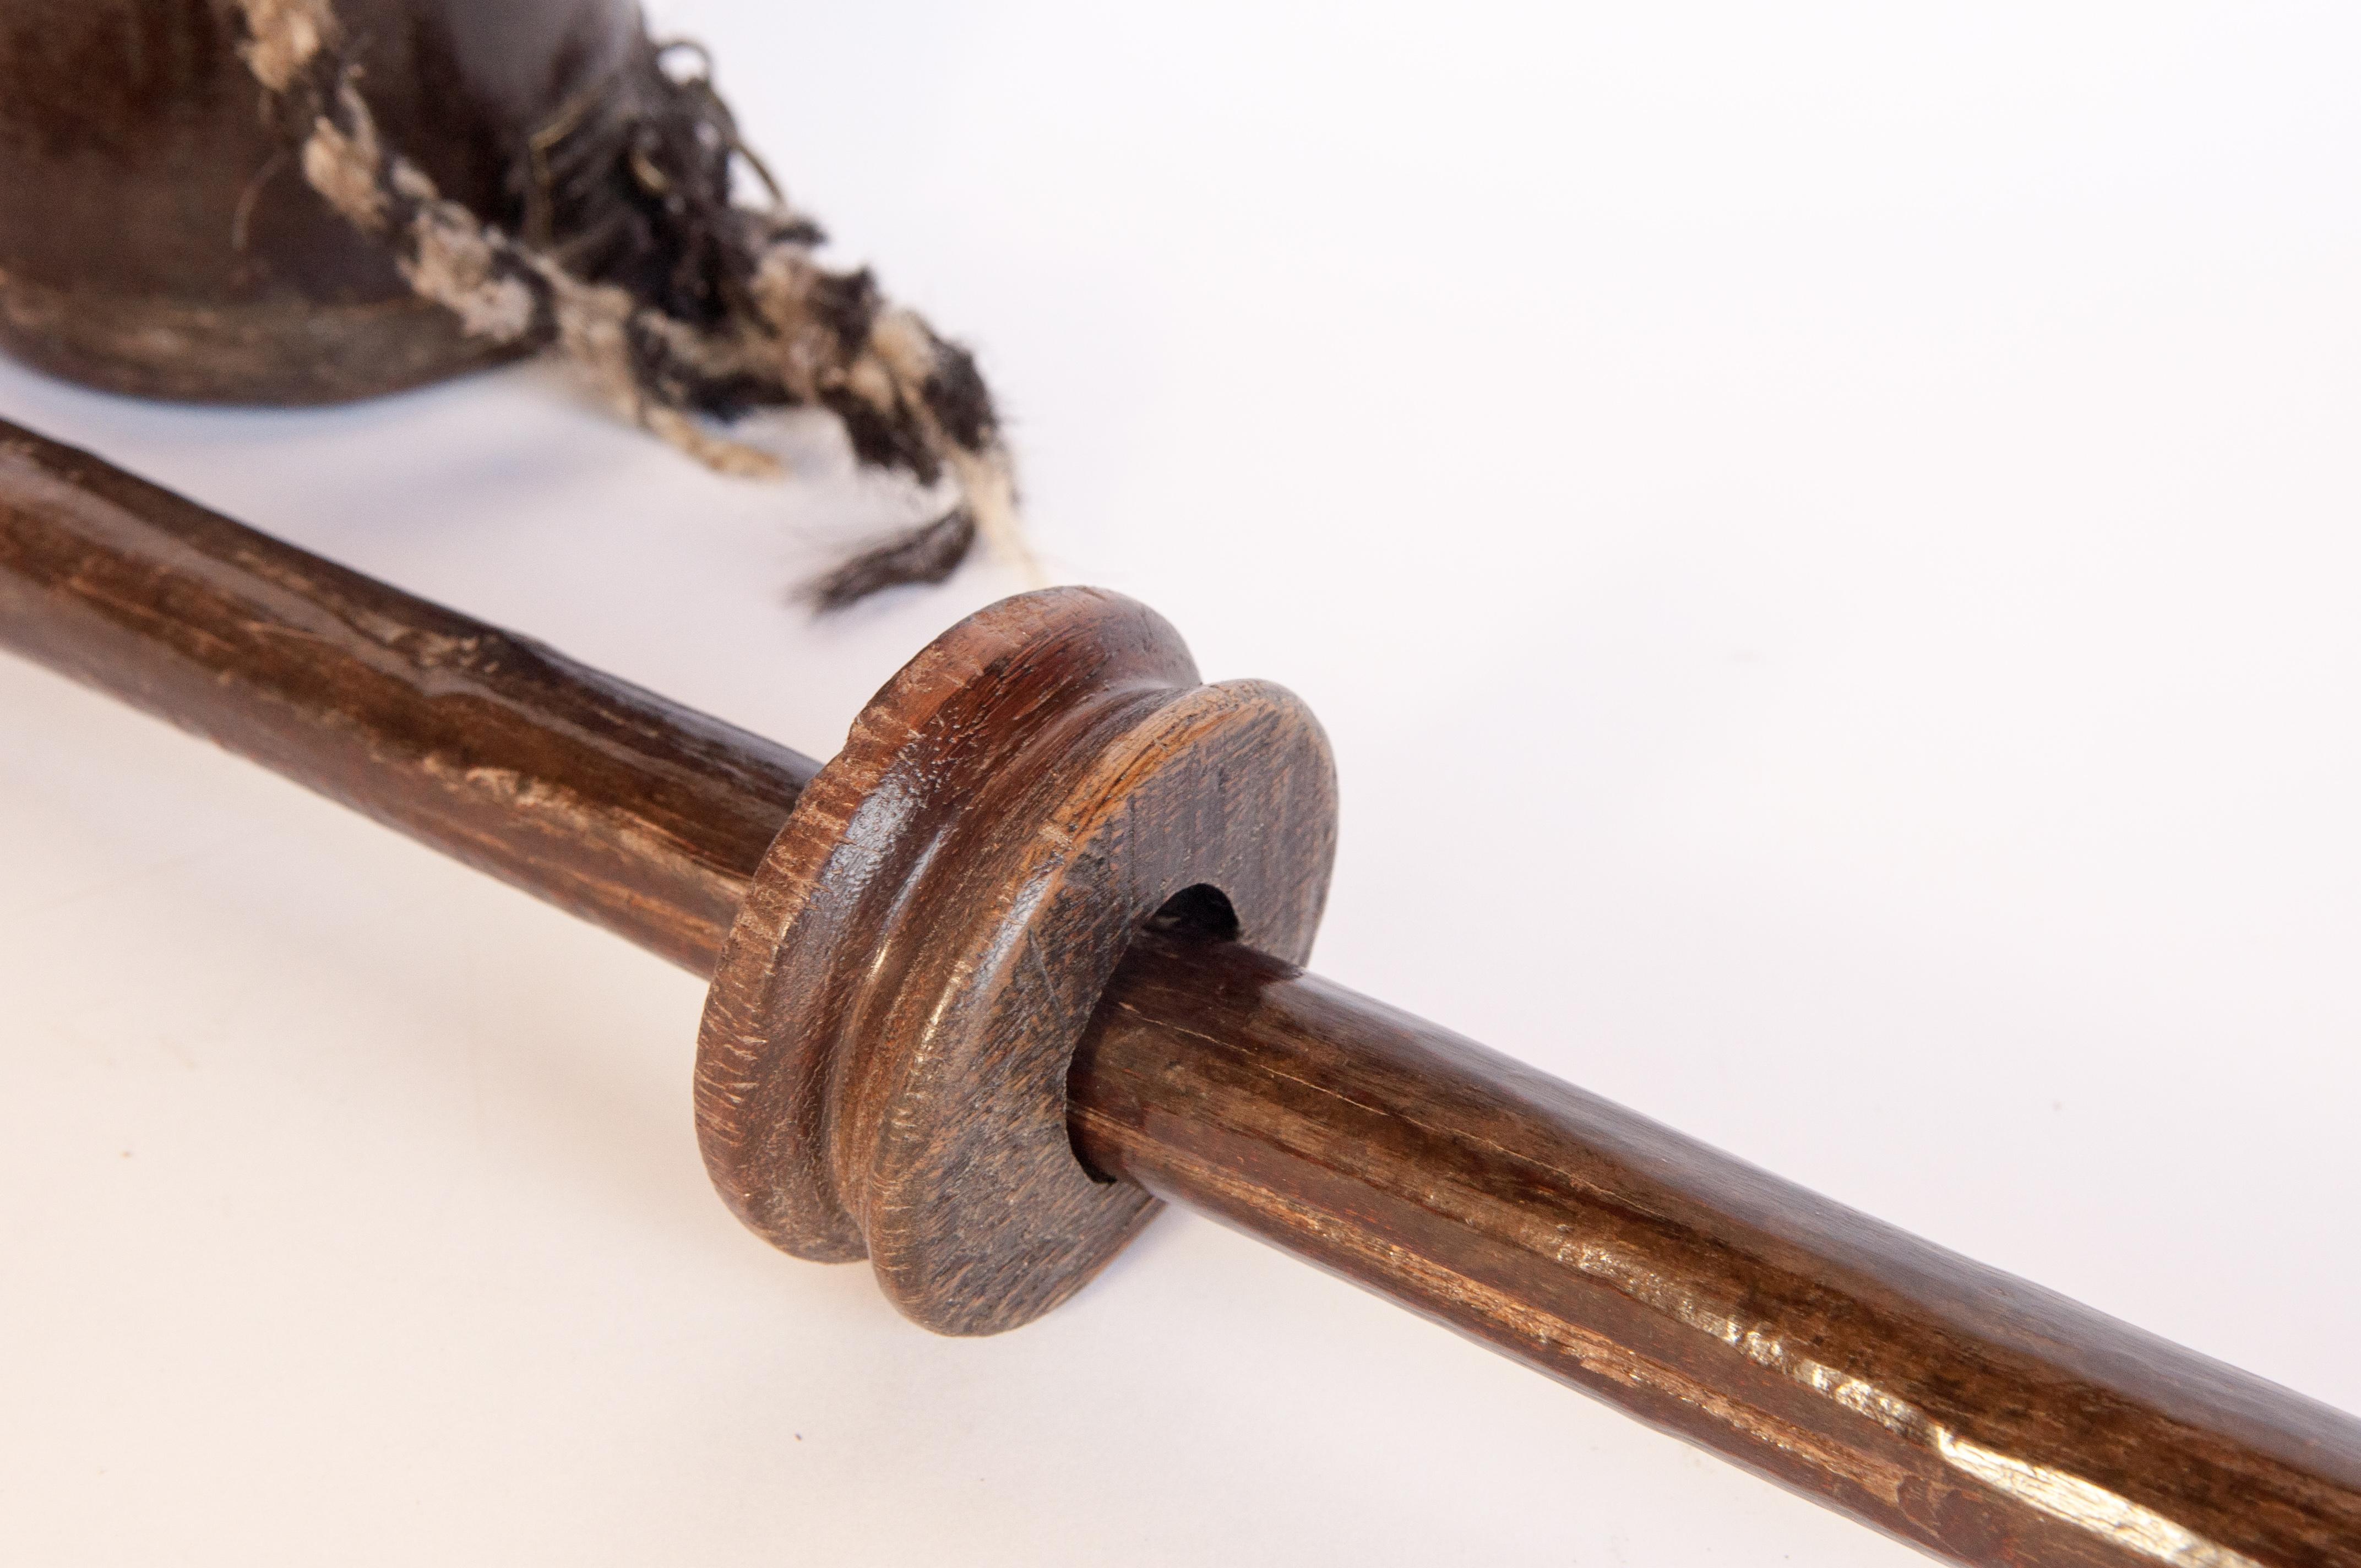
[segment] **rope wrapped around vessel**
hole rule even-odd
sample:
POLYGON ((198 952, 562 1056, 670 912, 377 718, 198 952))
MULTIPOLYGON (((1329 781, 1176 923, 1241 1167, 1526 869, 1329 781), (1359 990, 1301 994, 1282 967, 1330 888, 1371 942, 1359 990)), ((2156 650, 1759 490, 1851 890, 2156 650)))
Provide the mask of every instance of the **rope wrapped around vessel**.
POLYGON ((330 0, 236 0, 247 35, 241 49, 309 184, 346 220, 386 247, 412 291, 455 313, 467 334, 503 345, 558 348, 617 412, 714 469, 769 478, 783 471, 776 457, 726 433, 728 423, 763 408, 821 407, 838 417, 859 462, 950 493, 947 508, 919 528, 877 543, 811 587, 815 603, 833 609, 899 583, 943 580, 983 537, 1005 555, 1025 562, 1013 470, 994 402, 971 353, 884 296, 868 269, 835 270, 816 259, 825 234, 794 206, 741 138, 700 49, 644 38, 620 69, 577 94, 533 136, 511 177, 521 218, 513 232, 452 198, 382 136, 330 0), (740 169, 750 170, 769 198, 756 206, 737 200, 740 169))

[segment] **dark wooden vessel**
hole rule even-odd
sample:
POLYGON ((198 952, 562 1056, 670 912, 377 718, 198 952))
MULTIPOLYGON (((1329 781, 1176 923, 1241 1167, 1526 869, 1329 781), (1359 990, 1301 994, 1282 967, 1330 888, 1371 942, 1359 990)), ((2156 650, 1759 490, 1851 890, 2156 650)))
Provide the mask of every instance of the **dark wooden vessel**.
MULTIPOLYGON (((357 233, 307 186, 236 45, 241 33, 227 0, 0 0, 0 347, 49 372, 108 389, 177 400, 293 404, 356 399, 433 380, 516 351, 467 337, 451 313, 413 295, 381 247, 357 233)), ((624 72, 645 45, 633 0, 337 0, 346 52, 387 136, 451 195, 506 227, 525 221, 533 136, 624 72)))

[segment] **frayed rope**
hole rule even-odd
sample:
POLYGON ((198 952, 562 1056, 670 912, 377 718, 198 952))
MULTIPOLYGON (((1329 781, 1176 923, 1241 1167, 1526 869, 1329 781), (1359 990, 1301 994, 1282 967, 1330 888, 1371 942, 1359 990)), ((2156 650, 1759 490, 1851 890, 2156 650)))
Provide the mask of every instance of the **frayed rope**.
POLYGON ((970 352, 883 297, 869 271, 831 271, 813 259, 824 234, 788 204, 764 168, 743 145, 706 68, 681 77, 667 63, 692 47, 643 42, 623 71, 582 93, 531 138, 522 236, 512 236, 440 192, 422 169, 385 145, 347 58, 330 0, 236 0, 248 33, 242 55, 279 112, 307 182, 348 222, 386 246, 413 291, 453 311, 468 334, 500 345, 559 347, 620 415, 721 473, 774 478, 778 460, 715 427, 762 407, 820 406, 839 417, 859 461, 934 486, 949 480, 959 499, 946 514, 869 549, 811 587, 811 602, 832 610, 898 584, 942 582, 983 537, 1001 554, 1033 571, 1018 520, 1013 468, 992 398, 970 352), (744 207, 732 195, 741 160, 770 192, 768 206, 744 207))

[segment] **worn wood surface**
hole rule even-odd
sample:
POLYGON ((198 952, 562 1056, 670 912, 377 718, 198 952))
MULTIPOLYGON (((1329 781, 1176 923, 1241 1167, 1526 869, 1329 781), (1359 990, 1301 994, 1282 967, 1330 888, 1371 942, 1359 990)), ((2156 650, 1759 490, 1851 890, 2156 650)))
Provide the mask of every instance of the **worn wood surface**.
POLYGON ((1153 1211, 1137 1186, 1094 1180, 1076 1161, 1066 1127, 1065 1077, 1078 1039, 1134 931, 1191 889, 1224 928, 1275 952, 1305 957, 1323 907, 1336 833, 1334 770, 1323 731, 1292 696, 1261 682, 1203 685, 1178 633, 1145 606, 1104 590, 1072 587, 1020 595, 972 615, 922 652, 867 707, 767 856, 716 974, 699 1036, 697 1090, 700 1142, 718 1189, 748 1225, 791 1252, 829 1260, 869 1256, 891 1300, 914 1320, 943 1332, 978 1333, 1014 1327, 1061 1303, 1111 1258, 1153 1211))
POLYGON ((80 453, 0 422, 0 642, 239 752, 702 973, 708 972, 754 869, 816 762, 579 664, 541 645, 439 608, 265 536, 80 453))
POLYGON ((1976 1563, 2361 1564, 2361 1422, 1883 1225, 1454 1035, 1235 944, 1148 934, 1134 945, 1079 1053, 1071 1083, 1076 1142, 1091 1163, 1289 1249, 1671 1431, 1930 1551, 1976 1563))
MULTIPOLYGON (((0 0, 0 348, 71 379, 145 396, 294 404, 364 397, 448 375, 501 352, 464 334, 451 313, 414 297, 380 246, 357 233, 308 187, 262 107, 260 88, 236 50, 242 33, 225 0, 0 0)), ((632 0, 337 0, 350 53, 387 135, 450 195, 506 224, 519 215, 527 138, 639 47, 640 25, 632 0)))
MULTIPOLYGON (((1232 883, 1246 940, 1228 940, 1224 904, 1173 882, 1213 873, 1154 860, 1115 906, 1138 924, 1085 1030, 1066 1089, 1073 1147, 1091 1168, 1228 1221, 1930 1552, 1976 1564, 2361 1564, 2361 1423, 1805 1193, 1639 1117, 1255 951, 1295 938, 1259 923, 1248 882, 1232 883)), ((281 544, 37 436, 0 428, 0 642, 167 717, 699 970, 710 968, 778 830, 814 772, 796 754, 281 544)), ((952 886, 895 872, 891 898, 847 904, 889 960, 895 943, 981 927, 1024 938, 1026 887, 952 886)), ((918 815, 947 831, 872 840, 818 833, 841 894, 879 865, 956 850, 960 781, 918 771, 899 782, 952 787, 918 815)), ((961 1214, 924 1179, 958 1180, 959 1162, 924 1157, 892 1168, 888 1201, 961 1214)), ((887 687, 867 768, 887 781, 916 719, 887 687)), ((1104 931, 1070 955, 1053 939, 1023 947, 1049 972, 1105 973, 1104 931)), ((1059 1109, 1038 1050, 1021 1054, 1036 1130, 1059 1109)), ((1022 711, 983 703, 953 728, 1025 730, 1022 711)), ((848 826, 895 801, 892 788, 836 798, 848 826)), ((948 1008, 995 1006, 1002 992, 946 986, 928 992, 948 1008)), ((954 1133, 959 1107, 937 1087, 917 1123, 954 1133)), ((1007 688, 950 678, 934 695, 1031 689, 1016 655, 1007 688)), ((898 1113, 871 1084, 855 1121, 876 1130, 898 1113)), ((1053 811, 1024 843, 1037 850, 1067 829, 1053 811)), ((1059 861, 1018 855, 1000 866, 1054 872, 1059 861)), ((932 1069, 923 1048, 899 1058, 906 1075, 932 1069)), ((1146 692, 1184 690, 1170 664, 1146 692)), ((1035 811, 1021 789, 996 807, 1035 811)))

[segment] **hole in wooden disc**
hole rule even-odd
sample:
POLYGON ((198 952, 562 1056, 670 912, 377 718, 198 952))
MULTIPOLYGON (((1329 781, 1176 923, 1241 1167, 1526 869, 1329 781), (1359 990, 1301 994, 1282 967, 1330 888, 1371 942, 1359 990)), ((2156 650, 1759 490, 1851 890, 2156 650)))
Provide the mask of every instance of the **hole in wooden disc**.
MULTIPOLYGON (((1141 929, 1189 941, 1221 943, 1237 940, 1242 926, 1229 896, 1210 883, 1198 883, 1172 894, 1143 922, 1141 929)), ((1070 1064, 1068 1085, 1069 1106, 1072 1104, 1074 1075, 1090 1050, 1093 1030, 1087 1028, 1073 1064, 1070 1064)), ((1076 1160, 1094 1181, 1112 1184, 1115 1179, 1084 1157, 1078 1142, 1075 1147, 1076 1160)), ((1072 1128, 1070 1111, 1069 1132, 1072 1128)))
POLYGON ((1240 922, 1228 895, 1209 883, 1198 883, 1171 895, 1146 922, 1147 929, 1216 941, 1235 940, 1240 933, 1240 922))

